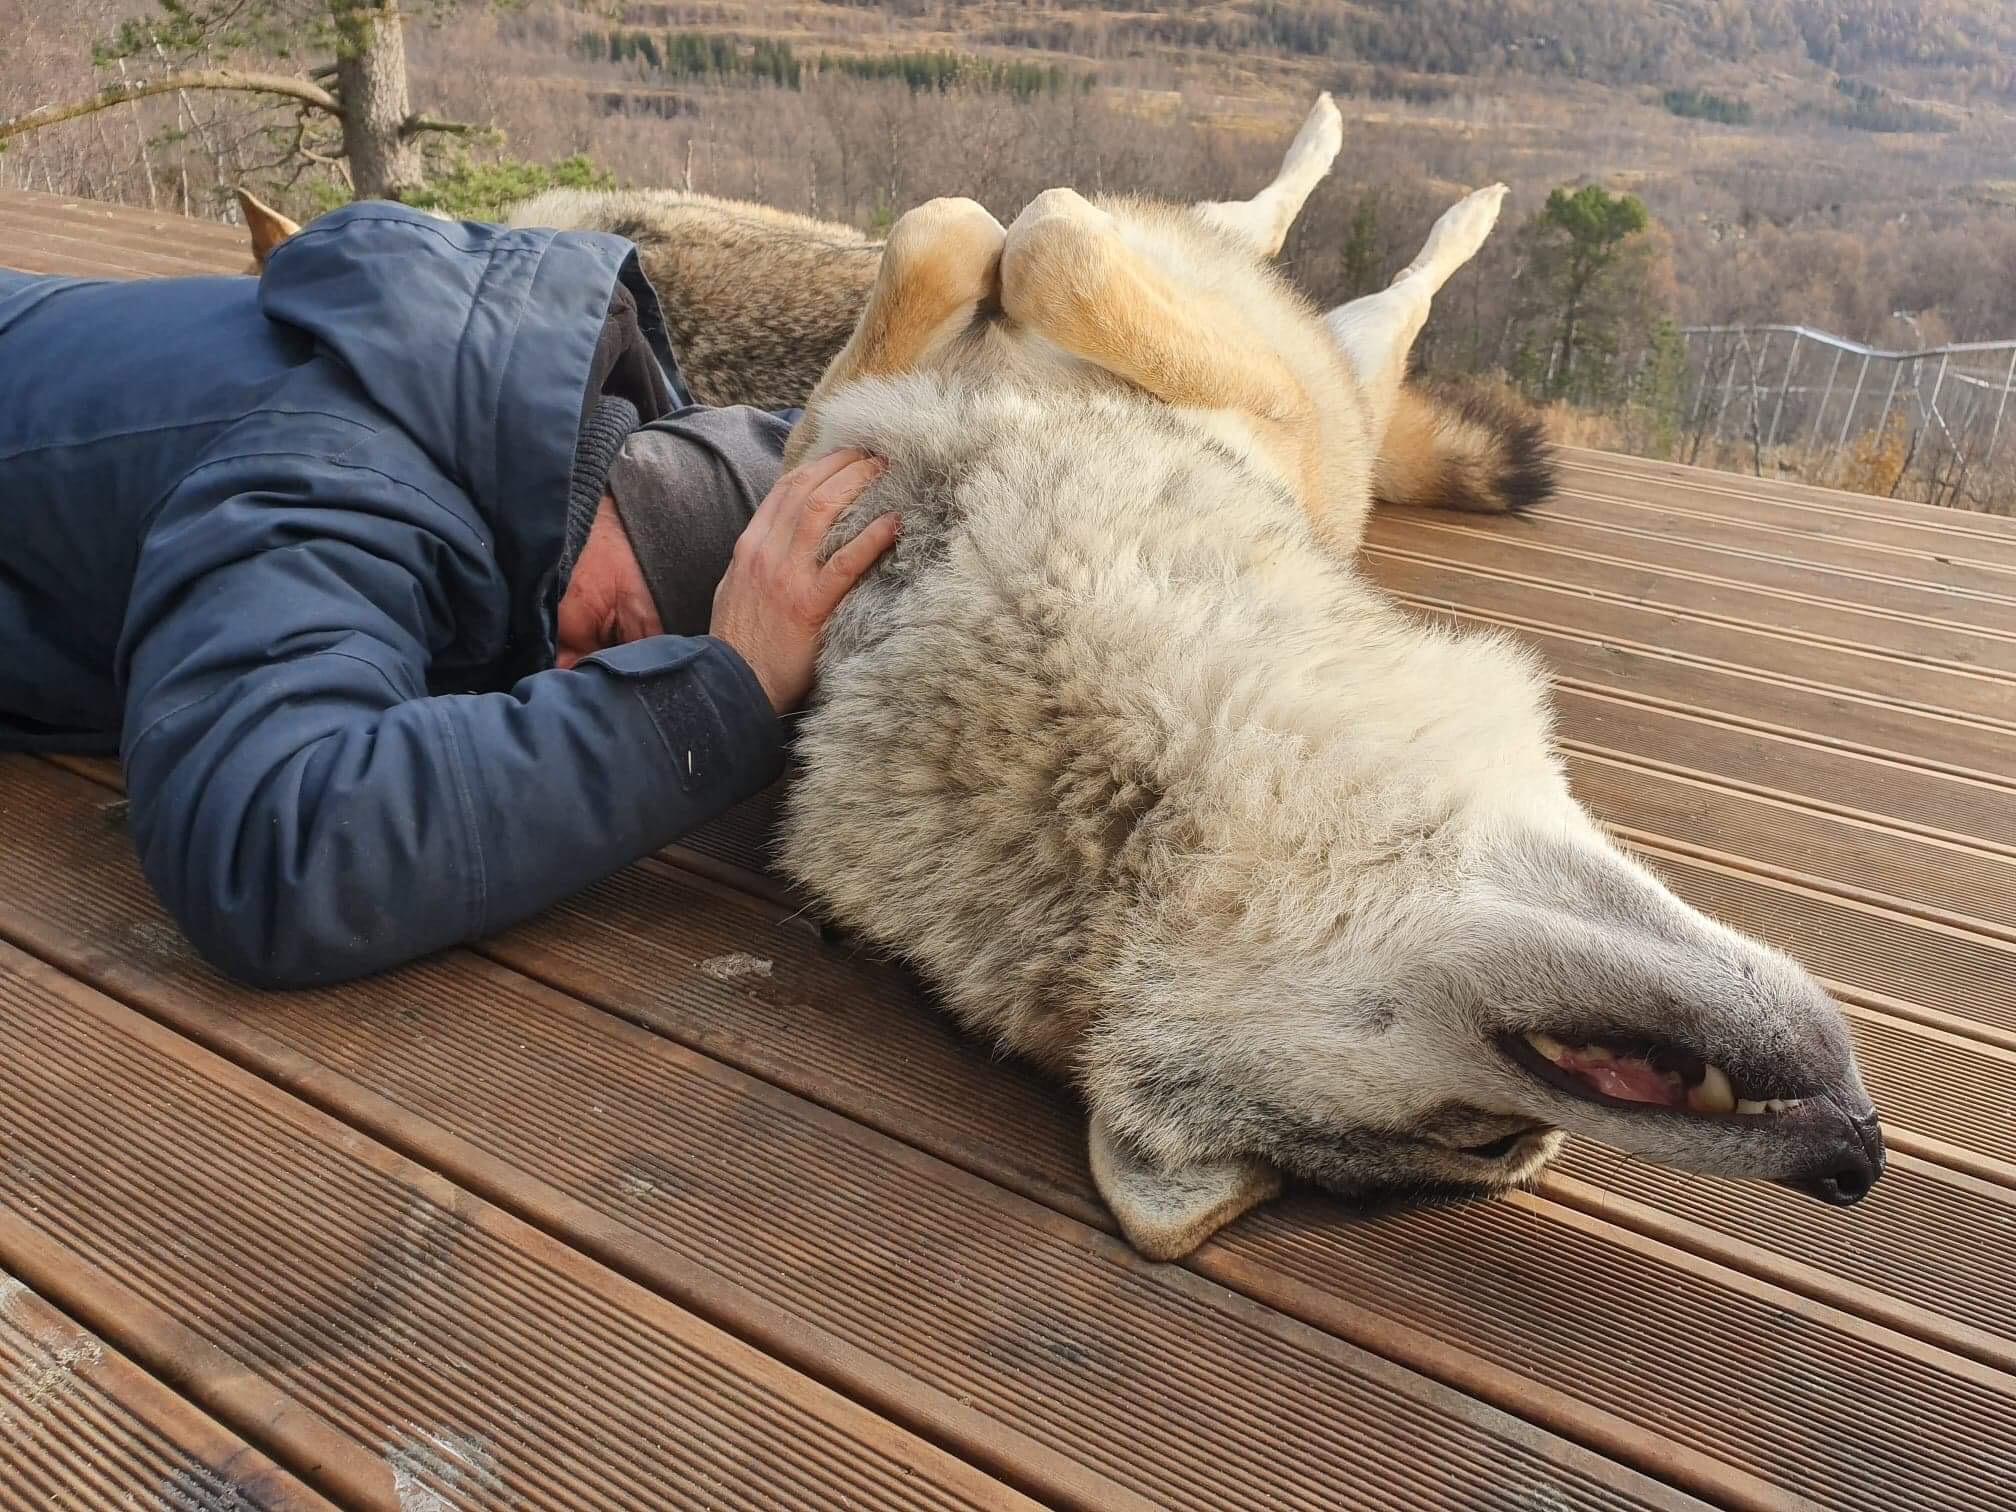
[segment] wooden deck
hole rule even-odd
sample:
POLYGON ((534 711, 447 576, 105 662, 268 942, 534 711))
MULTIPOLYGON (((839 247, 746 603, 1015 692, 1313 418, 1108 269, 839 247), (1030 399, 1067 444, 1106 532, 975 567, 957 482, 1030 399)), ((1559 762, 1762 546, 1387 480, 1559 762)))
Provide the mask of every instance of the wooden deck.
MULTIPOLYGON (((764 871, 761 803, 505 936, 345 990, 269 997, 234 988, 195 962, 141 884, 123 831, 116 772, 100 763, 0 760, 0 1508, 941 1506, 1437 1509, 1508 1512, 1657 1507, 1988 1509, 2016 1501, 2016 523, 1579 452, 1561 497, 1524 522, 1393 514, 1371 532, 1371 572, 1424 613, 1517 631, 1550 660, 1577 790, 1691 902, 1800 954, 1847 1006, 1894 1156, 1871 1199, 1841 1212, 1779 1190, 1665 1173, 1584 1146, 1529 1196, 1369 1219, 1311 1195, 1251 1215, 1181 1267, 1141 1263, 1115 1237, 1083 1168, 1081 1117, 1055 1087, 958 1039, 898 973, 823 945, 764 871)), ((241 268, 235 232, 43 197, 0 196, 0 264, 107 276, 241 268)))

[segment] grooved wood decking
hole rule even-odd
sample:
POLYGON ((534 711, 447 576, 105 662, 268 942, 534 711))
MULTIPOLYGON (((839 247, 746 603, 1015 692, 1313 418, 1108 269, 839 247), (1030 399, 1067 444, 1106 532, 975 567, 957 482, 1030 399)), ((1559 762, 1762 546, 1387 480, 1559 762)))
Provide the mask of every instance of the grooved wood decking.
MULTIPOLYGON (((1670 1174, 1582 1145, 1532 1193, 1485 1205, 1369 1217, 1302 1195, 1241 1221, 1181 1268, 1143 1264, 1117 1240, 1083 1169, 1081 1115, 1057 1088, 957 1037, 898 972, 821 942, 764 866, 765 800, 504 936, 352 988, 270 997, 233 987, 195 961, 144 889, 121 824, 117 770, 103 762, 0 758, 0 1508, 939 1507, 1445 1508, 1497 1512, 1701 1506, 1953 1509, 2009 1506, 2016 1444, 2016 522, 1571 451, 1562 496, 1523 522, 1398 513, 1376 521, 1365 554, 1372 575, 1421 612, 1527 639, 1552 666, 1573 782, 1595 812, 1693 903, 1800 955, 1847 1007, 1894 1157, 1873 1197, 1843 1212, 1773 1189, 1670 1174), (769 962, 767 974, 718 970, 734 954, 769 962)), ((234 230, 36 195, 0 195, 0 265, 94 277, 239 271, 244 249, 234 230)))

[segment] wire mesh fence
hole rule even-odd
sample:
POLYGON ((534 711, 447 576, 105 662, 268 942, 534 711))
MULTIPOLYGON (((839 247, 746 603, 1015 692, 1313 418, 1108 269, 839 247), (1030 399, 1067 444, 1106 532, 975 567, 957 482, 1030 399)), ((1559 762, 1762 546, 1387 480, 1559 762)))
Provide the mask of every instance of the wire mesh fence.
POLYGON ((1746 464, 1757 473, 1795 476, 1814 483, 1999 513, 2016 511, 2016 340, 1954 344, 1907 351, 1884 350, 1797 325, 1689 327, 1683 330, 1688 376, 1682 404, 1681 459, 1724 466, 1746 464))

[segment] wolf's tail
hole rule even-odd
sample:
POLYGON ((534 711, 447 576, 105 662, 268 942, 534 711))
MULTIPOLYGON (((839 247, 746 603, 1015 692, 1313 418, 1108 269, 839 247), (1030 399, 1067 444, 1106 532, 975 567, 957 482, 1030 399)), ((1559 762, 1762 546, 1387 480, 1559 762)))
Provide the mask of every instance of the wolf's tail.
POLYGON ((1374 470, 1374 498, 1379 503, 1486 513, 1519 513, 1547 500, 1556 487, 1556 463, 1539 417, 1510 395, 1450 379, 1409 380, 1400 390, 1374 470))

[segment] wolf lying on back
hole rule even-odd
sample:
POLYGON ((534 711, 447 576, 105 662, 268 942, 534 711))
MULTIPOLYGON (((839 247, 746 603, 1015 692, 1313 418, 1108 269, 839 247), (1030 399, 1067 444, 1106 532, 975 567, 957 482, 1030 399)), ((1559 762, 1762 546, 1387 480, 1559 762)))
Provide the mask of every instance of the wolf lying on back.
POLYGON ((1445 632, 1407 617, 1350 565, 1410 348, 1437 289, 1490 232, 1504 189, 1476 192, 1446 214, 1391 289, 1319 317, 1263 264, 1340 141, 1326 97, 1268 190, 1251 202, 1181 208, 1044 193, 1007 230, 971 201, 933 201, 897 223, 858 327, 813 396, 791 451, 859 445, 891 464, 831 537, 896 508, 905 534, 829 624, 816 707, 803 723, 781 847, 785 865, 841 924, 913 962, 967 1025, 1075 1080, 1091 1107, 1091 1169, 1128 1236, 1148 1256, 1176 1257, 1295 1175, 1342 1193, 1491 1191, 1532 1177, 1567 1130, 1684 1169, 1780 1180, 1841 1204, 1861 1197, 1882 1170, 1882 1145, 1839 1010, 1793 961, 1697 914, 1621 853, 1570 796, 1550 743, 1540 669, 1504 640, 1445 632))

